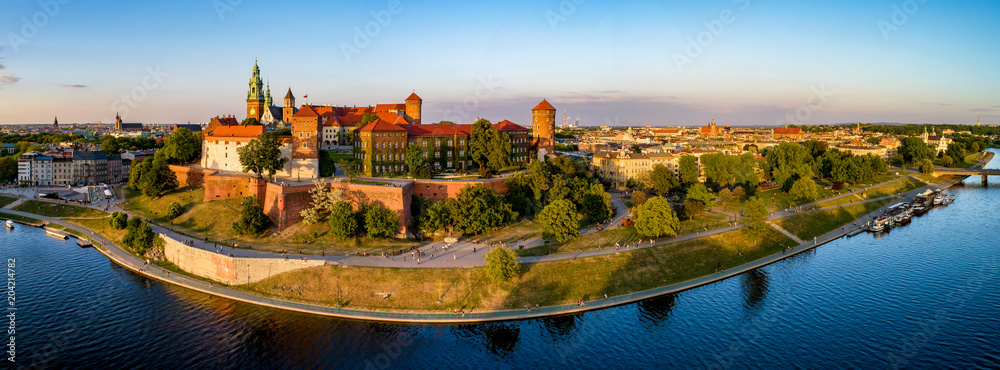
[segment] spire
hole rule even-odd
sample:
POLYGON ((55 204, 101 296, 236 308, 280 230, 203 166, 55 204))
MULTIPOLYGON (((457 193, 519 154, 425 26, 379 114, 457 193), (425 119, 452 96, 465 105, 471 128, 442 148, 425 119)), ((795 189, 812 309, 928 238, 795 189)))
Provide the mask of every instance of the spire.
POLYGON ((265 97, 265 106, 268 107, 272 106, 272 102, 273 102, 269 86, 269 81, 268 79, 265 97))
POLYGON ((980 126, 981 124, 981 116, 977 116, 977 126, 980 126))

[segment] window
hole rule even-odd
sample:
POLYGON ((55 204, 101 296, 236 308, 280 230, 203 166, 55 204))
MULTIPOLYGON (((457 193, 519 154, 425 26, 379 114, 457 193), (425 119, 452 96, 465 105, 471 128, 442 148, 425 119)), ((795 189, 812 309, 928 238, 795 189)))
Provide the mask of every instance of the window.
POLYGON ((304 143, 306 142, 302 143, 302 148, 308 148, 308 143, 304 143))
POLYGON ((302 134, 304 133, 300 132, 299 133, 299 137, 301 138, 304 136, 302 134))

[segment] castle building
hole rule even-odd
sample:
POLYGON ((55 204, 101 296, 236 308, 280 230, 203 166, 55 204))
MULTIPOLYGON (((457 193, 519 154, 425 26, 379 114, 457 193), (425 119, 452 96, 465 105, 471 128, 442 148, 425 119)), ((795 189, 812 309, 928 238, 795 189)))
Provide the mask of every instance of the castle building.
POLYGON ((555 119, 556 109, 544 99, 537 106, 532 109, 532 136, 531 147, 533 151, 537 153, 539 159, 543 159, 547 155, 555 155, 555 119))

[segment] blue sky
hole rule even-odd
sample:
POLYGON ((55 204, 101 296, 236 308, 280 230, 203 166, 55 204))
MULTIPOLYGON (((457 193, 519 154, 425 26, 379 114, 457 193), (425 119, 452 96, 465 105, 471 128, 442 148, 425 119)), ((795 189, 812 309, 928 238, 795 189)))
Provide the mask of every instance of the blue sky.
POLYGON ((606 3, 590 0, 479 2, 404 1, 267 3, 253 0, 143 1, 108 4, 70 0, 3 0, 0 17, 0 123, 49 123, 56 114, 62 122, 111 122, 118 110, 131 122, 203 122, 219 114, 245 115, 247 84, 255 57, 279 102, 290 86, 302 105, 306 93, 313 104, 360 105, 401 102, 414 89, 424 100, 424 122, 470 122, 479 117, 529 124, 531 108, 544 98, 582 124, 704 125, 714 117, 721 124, 744 125, 804 124, 854 122, 974 123, 978 115, 987 123, 1000 123, 1000 1, 896 1, 637 1, 606 3))

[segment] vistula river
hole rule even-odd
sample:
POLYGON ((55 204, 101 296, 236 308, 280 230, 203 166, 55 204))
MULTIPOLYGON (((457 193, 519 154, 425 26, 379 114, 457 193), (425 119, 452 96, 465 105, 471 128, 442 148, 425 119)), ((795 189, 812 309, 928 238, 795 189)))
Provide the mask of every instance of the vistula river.
MULTIPOLYGON (((0 231, 0 258, 15 260, 15 363, 4 360, 5 365, 62 368, 668 368, 999 368, 1000 360, 1000 178, 992 178, 985 188, 977 175, 948 190, 956 200, 878 238, 868 234, 837 240, 803 254, 726 280, 680 293, 609 309, 572 316, 476 325, 402 325, 342 320, 271 309, 209 296, 144 278, 118 266, 93 249, 80 249, 74 242, 48 238, 42 230, 19 225, 14 231, 0 231)), ((996 158, 988 167, 999 168, 996 158)))

